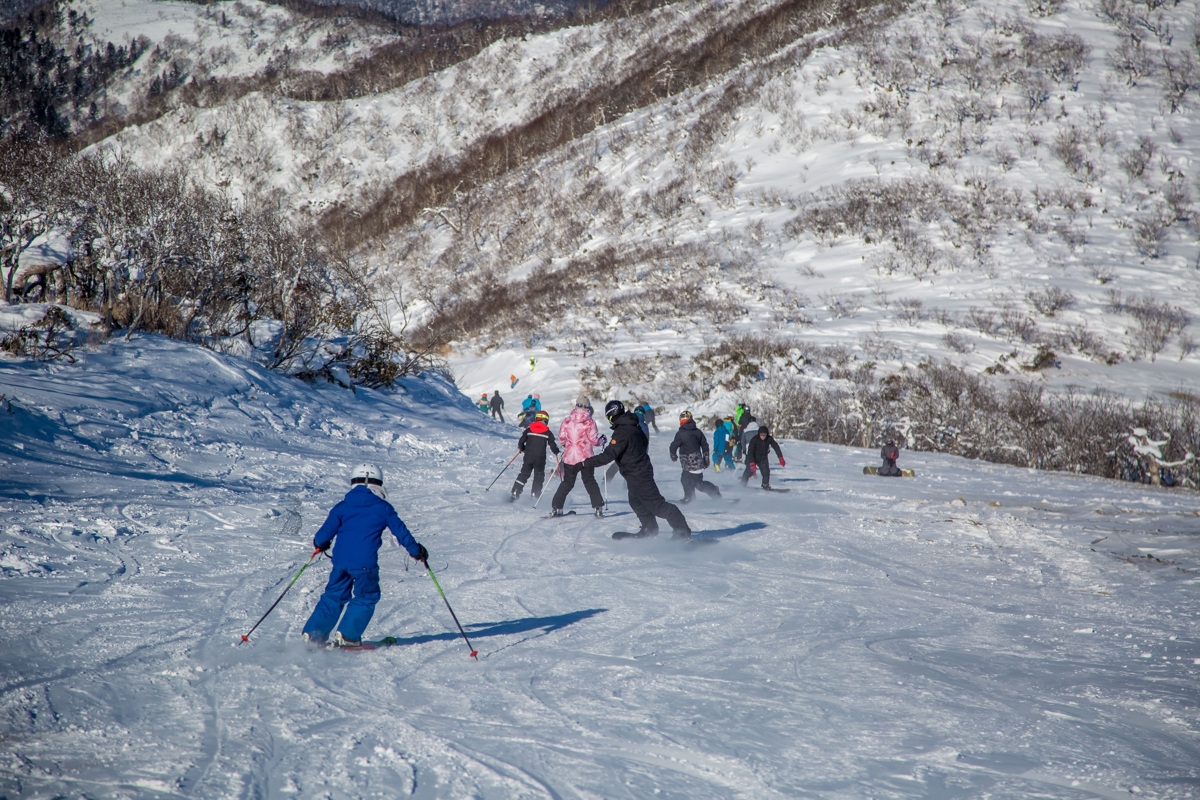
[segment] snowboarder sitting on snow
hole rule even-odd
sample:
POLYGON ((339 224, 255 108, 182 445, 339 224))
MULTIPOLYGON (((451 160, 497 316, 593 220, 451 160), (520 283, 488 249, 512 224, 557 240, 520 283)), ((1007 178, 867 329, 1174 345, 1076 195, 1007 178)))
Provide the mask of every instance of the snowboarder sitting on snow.
POLYGON ((503 411, 504 402, 500 395, 499 390, 495 390, 490 400, 491 417, 495 418, 499 418, 502 423, 504 422, 503 411))
POLYGON ((747 467, 740 479, 745 486, 756 469, 761 472, 763 489, 771 489, 770 482, 770 468, 768 463, 769 449, 774 448, 780 466, 786 466, 780 447, 766 426, 759 426, 756 433, 746 446, 745 459, 747 467))
POLYGON ((337 626, 333 644, 340 647, 359 647, 365 629, 381 596, 379 579, 378 552, 382 542, 382 532, 386 526, 414 559, 424 562, 429 557, 426 548, 415 540, 391 504, 386 501, 382 472, 377 465, 361 464, 351 471, 352 489, 335 505, 314 537, 314 547, 325 551, 336 541, 332 556, 332 570, 325 589, 302 631, 303 640, 310 643, 325 644, 332 629, 337 626))
POLYGON ((720 471, 722 459, 729 470, 735 469, 732 453, 734 448, 733 435, 733 416, 726 416, 723 421, 719 419, 713 435, 713 444, 712 457, 715 470, 720 471))
POLYGON ((720 498, 720 490, 716 485, 703 479, 703 471, 708 466, 709 449, 706 437, 697 427, 690 411, 684 410, 680 415, 680 426, 669 448, 671 460, 681 462, 682 469, 681 480, 684 492, 684 496, 681 502, 686 504, 693 500, 697 489, 714 498, 720 498))
POLYGON ((545 474, 547 446, 557 456, 560 452, 553 434, 548 427, 549 415, 543 411, 537 411, 533 422, 522 434, 518 443, 518 449, 525 454, 521 470, 511 490, 510 502, 518 499, 531 473, 534 477, 530 495, 536 500, 541 494, 545 474))
POLYGON ((593 455, 593 447, 605 445, 606 440, 598 434, 598 427, 593 418, 593 410, 588 397, 581 395, 577 399, 576 405, 560 425, 559 441, 563 447, 562 466, 562 480, 552 500, 551 516, 562 516, 567 495, 573 490, 577 476, 581 476, 596 517, 603 516, 604 501, 595 477, 594 467, 584 466, 583 462, 593 455))
POLYGON ((894 439, 888 438, 881 450, 881 457, 883 461, 883 465, 878 469, 878 475, 883 476, 891 476, 898 477, 902 476, 902 471, 896 464, 899 454, 899 450, 895 443, 894 439))
POLYGON ((637 536, 655 536, 658 532, 657 516, 666 519, 676 537, 686 538, 692 536, 686 520, 678 508, 663 498, 654 480, 653 467, 648 455, 648 438, 642 431, 637 415, 627 411, 620 401, 612 400, 605 406, 605 416, 613 426, 611 439, 604 451, 581 462, 586 467, 600 467, 614 461, 628 486, 629 504, 641 523, 637 536))

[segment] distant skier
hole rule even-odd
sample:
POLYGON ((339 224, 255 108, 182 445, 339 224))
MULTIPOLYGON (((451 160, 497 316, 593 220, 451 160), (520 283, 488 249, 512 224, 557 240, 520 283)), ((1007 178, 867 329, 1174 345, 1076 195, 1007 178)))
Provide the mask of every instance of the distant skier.
POLYGON ((620 401, 612 400, 605 406, 605 415, 613 427, 611 439, 604 451, 581 462, 587 467, 599 467, 615 461, 627 484, 629 502, 641 525, 637 535, 642 537, 655 536, 658 532, 657 516, 666 519, 676 537, 687 538, 692 535, 685 518, 677 507, 664 499, 654 480, 653 467, 648 454, 648 438, 642 431, 638 418, 634 413, 628 412, 620 401))
POLYGON ((325 644, 331 631, 338 626, 332 645, 339 647, 360 647, 363 633, 381 596, 379 577, 378 554, 385 526, 413 558, 419 561, 427 561, 429 551, 415 540, 386 497, 382 472, 378 466, 363 463, 351 471, 351 490, 335 505, 314 537, 314 547, 324 551, 337 540, 332 555, 332 570, 325 589, 302 630, 303 640, 315 644, 325 644))
POLYGON ((537 411, 532 423, 522 434, 518 443, 518 449, 525 454, 521 470, 511 490, 510 503, 518 498, 531 474, 533 475, 533 482, 530 495, 536 500, 540 496, 544 482, 547 457, 546 453, 547 447, 557 456, 560 452, 553 434, 548 427, 549 415, 543 411, 537 411))
POLYGON ((719 471, 723 460, 728 470, 734 470, 735 466, 732 455, 734 447, 733 440, 733 416, 726 416, 723 420, 719 420, 714 431, 712 457, 715 471, 719 471))
POLYGON ((647 426, 652 427, 655 433, 659 432, 656 425, 656 414, 654 408, 647 402, 643 402, 641 406, 636 410, 640 412, 643 420, 647 426))
POLYGON ((762 481, 761 488, 770 490, 770 470, 768 459, 770 448, 774 449, 780 466, 786 466, 780 447, 766 426, 759 426, 755 436, 748 442, 745 453, 746 469, 740 479, 745 486, 756 469, 761 473, 762 481))
POLYGON ((594 454, 593 447, 605 445, 606 439, 599 435, 597 425, 593 418, 593 409, 588 397, 581 395, 577 398, 576 405, 560 425, 559 442, 563 446, 562 465, 562 480, 552 500, 551 516, 562 516, 567 496, 573 489, 577 476, 581 477, 596 517, 603 516, 604 500, 596 480, 594 468, 585 466, 583 462, 594 454))
POLYGON ((515 374, 510 374, 510 389, 515 388, 516 384, 517 384, 518 380, 515 374))
POLYGON ((485 391, 476 403, 477 407, 483 414, 487 415, 489 411, 489 401, 487 393, 485 391))
POLYGON ((739 462, 743 461, 745 445, 748 444, 746 434, 751 423, 756 422, 756 418, 751 412, 749 405, 739 402, 734 415, 734 431, 736 435, 734 458, 739 462))
POLYGON ((878 469, 878 475, 883 476, 887 476, 902 477, 902 472, 896 463, 899 455, 899 450, 895 443, 894 439, 888 438, 881 450, 881 457, 883 461, 883 465, 878 469))
POLYGON ((686 504, 693 500, 697 489, 714 498, 721 498, 719 487, 703 479, 703 471, 708 466, 709 450, 706 436, 697 427, 690 411, 684 410, 680 415, 680 425, 670 446, 669 451, 672 462, 680 461, 682 469, 681 482, 684 492, 684 496, 681 502, 686 504))
POLYGON ((540 408, 540 401, 534 394, 529 394, 522 402, 522 410, 518 422, 521 427, 528 428, 535 420, 536 415, 540 408))
POLYGON ((536 358, 532 356, 529 359, 530 369, 531 373, 535 369, 536 365, 536 358))
POLYGON ((504 420, 503 411, 504 402, 500 395, 499 390, 495 390, 490 400, 491 417, 498 418, 503 424, 504 420))

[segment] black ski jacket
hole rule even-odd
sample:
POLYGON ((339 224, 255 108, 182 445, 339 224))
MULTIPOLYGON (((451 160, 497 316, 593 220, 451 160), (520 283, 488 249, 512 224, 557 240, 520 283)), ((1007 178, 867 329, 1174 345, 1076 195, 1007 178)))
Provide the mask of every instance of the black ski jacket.
POLYGON ((752 437, 746 447, 746 462, 762 463, 767 461, 769 454, 769 448, 773 448, 778 458, 782 459, 782 452, 776 440, 769 433, 764 441, 757 433, 752 437))
POLYGON ((894 464, 899 455, 899 448, 895 445, 885 445, 881 449, 881 457, 885 463, 894 464))
POLYGON ((615 419, 609 444, 602 452, 583 461, 583 467, 599 467, 615 461, 622 476, 630 486, 632 492, 635 485, 646 483, 654 485, 653 465, 648 455, 648 439, 641 429, 637 415, 631 412, 626 412, 615 419))
POLYGON ((557 456, 560 452, 553 434, 545 423, 535 420, 522 434, 518 443, 518 449, 524 453, 526 462, 539 463, 544 463, 546 459, 546 450, 548 446, 557 456))
POLYGON ((703 462, 707 463, 709 456, 709 446, 705 434, 700 431, 693 420, 689 420, 679 427, 670 446, 669 452, 673 461, 680 455, 687 462, 687 456, 699 453, 703 455, 703 462))
POLYGON ((503 400, 498 392, 495 392, 492 396, 489 403, 490 407, 498 410, 503 408, 504 404, 503 400))

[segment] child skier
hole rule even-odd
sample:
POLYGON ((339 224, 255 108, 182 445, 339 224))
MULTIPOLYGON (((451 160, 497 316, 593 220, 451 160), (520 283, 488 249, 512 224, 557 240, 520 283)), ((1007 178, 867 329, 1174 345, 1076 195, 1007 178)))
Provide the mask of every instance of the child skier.
POLYGON ((681 502, 685 504, 693 500, 697 489, 714 498, 721 498, 719 487, 703 479, 703 472, 708 463, 709 451, 706 437, 697 427, 690 411, 686 410, 680 413, 680 425, 670 446, 669 451, 672 462, 680 461, 682 466, 681 481, 685 495, 681 502))
POLYGON ((490 405, 488 396, 486 392, 484 392, 476 403, 479 410, 487 416, 490 405))
POLYGON ((627 411, 620 401, 612 400, 605 406, 605 415, 614 428, 608 445, 602 453, 593 456, 582 462, 585 467, 600 467, 614 461, 627 484, 630 507, 638 517, 641 527, 637 534, 640 538, 658 535, 657 517, 665 518, 672 528, 674 537, 690 539, 691 533, 686 520, 678 508, 663 498, 654 480, 653 467, 648 455, 648 438, 642 431, 637 415, 627 411))
POLYGON ((325 644, 331 631, 337 626, 333 645, 339 647, 360 647, 362 635, 381 596, 379 579, 378 556, 384 528, 388 528, 412 558, 425 562, 429 551, 415 540, 391 504, 386 501, 382 472, 377 465, 361 464, 351 471, 351 489, 339 503, 335 505, 313 538, 314 547, 324 551, 337 539, 332 555, 332 570, 325 589, 302 631, 303 640, 315 644, 325 644))
POLYGON ((734 470, 735 466, 732 455, 733 449, 733 416, 726 416, 723 420, 719 420, 713 435, 713 445, 712 456, 715 471, 720 471, 722 459, 726 465, 727 469, 734 470))
POLYGON ((515 501, 521 493, 532 472, 533 484, 531 488, 531 495, 535 500, 541 495, 545 474, 547 446, 557 456, 560 452, 553 434, 548 427, 549 415, 543 411, 537 411, 532 423, 522 434, 519 440, 518 449, 525 454, 521 470, 512 488, 510 495, 510 502, 515 501))
POLYGON ((755 435, 747 444, 745 453, 746 469, 740 479, 743 485, 747 485, 756 468, 761 473, 762 479, 761 489, 770 489, 770 471, 768 459, 770 449, 774 448, 780 466, 786 465, 779 445, 770 434, 769 429, 765 426, 759 426, 755 435))
POLYGON ((562 480, 552 500, 551 516, 562 516, 567 495, 573 490, 577 476, 581 476, 596 517, 603 517, 604 500, 596 480, 593 467, 584 466, 583 462, 593 455, 593 448, 605 444, 606 440, 598 434, 597 425, 593 418, 593 410, 589 399, 581 394, 577 399, 576 405, 560 425, 559 440, 563 448, 562 465, 562 480))

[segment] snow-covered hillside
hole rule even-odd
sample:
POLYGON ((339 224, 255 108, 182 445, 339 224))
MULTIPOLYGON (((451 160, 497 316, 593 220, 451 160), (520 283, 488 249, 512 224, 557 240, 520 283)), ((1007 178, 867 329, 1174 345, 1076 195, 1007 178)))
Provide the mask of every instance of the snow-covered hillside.
MULTIPOLYGON (((1200 619, 1195 602, 1199 558, 1196 496, 1090 478, 1040 473, 935 455, 904 454, 918 480, 865 477, 875 452, 783 441, 787 464, 772 479, 787 495, 741 488, 727 471, 714 476, 726 497, 683 507, 693 530, 718 544, 687 547, 666 541, 612 542, 607 534, 632 523, 619 478, 608 486, 611 518, 546 519, 529 502, 503 503, 510 470, 491 492, 482 491, 512 453, 517 429, 484 419, 444 380, 407 380, 392 393, 312 387, 232 358, 152 335, 103 344, 74 365, 0 360, 0 604, 0 795, 7 797, 605 797, 1193 797, 1200 782, 1200 619), (391 500, 432 555, 431 564, 480 655, 473 662, 428 579, 392 544, 381 551, 385 593, 367 636, 396 636, 400 646, 369 653, 311 652, 297 638, 329 567, 311 567, 247 646, 236 643, 308 557, 311 534, 346 487, 346 470, 363 459, 383 465, 391 500)), ((670 499, 681 494, 665 431, 651 441, 659 484, 670 499)), ((566 370, 544 380, 543 397, 567 395, 575 378, 566 370)), ((568 407, 547 402, 555 427, 568 407)))
MULTIPOLYGON (((317 214, 342 237, 364 236, 358 256, 390 276, 398 303, 396 324, 430 341, 451 340, 456 368, 472 371, 478 355, 504 351, 520 357, 592 350, 586 385, 669 403, 708 403, 717 411, 762 394, 750 379, 732 386, 696 358, 705 347, 748 333, 783 342, 781 364, 755 364, 765 377, 798 378, 795 365, 821 347, 838 355, 803 372, 806 380, 872 363, 882 377, 940 358, 996 380, 1033 380, 1053 392, 1102 389, 1139 401, 1151 394, 1190 397, 1200 363, 1190 316, 1200 300, 1200 245, 1195 212, 1200 72, 1194 6, 1125 0, 978 3, 954 1, 860 8, 831 2, 802 12, 788 3, 671 4, 629 17, 497 41, 461 63, 382 93, 322 104, 257 93, 208 109, 182 108, 161 120, 123 131, 108 142, 147 165, 182 164, 211 183, 317 214)), ((502 386, 504 371, 480 380, 502 386)))

